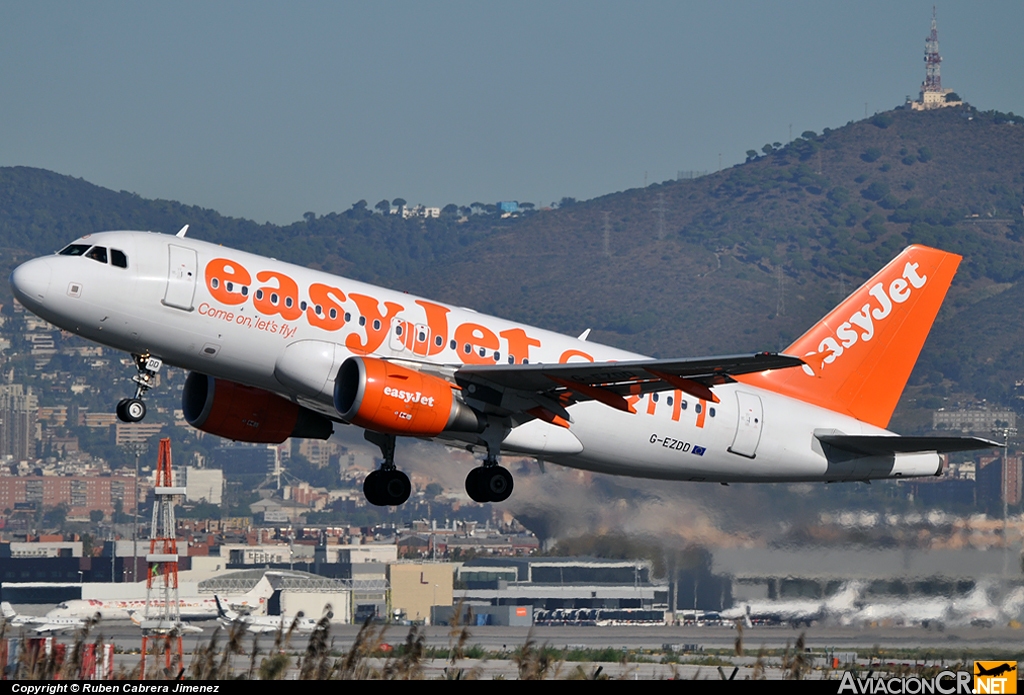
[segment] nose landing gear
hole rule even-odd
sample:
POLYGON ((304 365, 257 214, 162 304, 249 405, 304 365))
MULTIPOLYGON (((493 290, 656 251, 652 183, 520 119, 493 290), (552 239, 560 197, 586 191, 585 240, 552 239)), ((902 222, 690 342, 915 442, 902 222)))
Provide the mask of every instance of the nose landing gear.
POLYGON ((363 491, 367 501, 376 506, 395 506, 400 505, 407 501, 411 493, 411 483, 407 475, 397 469, 394 463, 395 443, 396 439, 395 435, 386 435, 367 430, 364 434, 366 440, 378 445, 381 449, 384 461, 380 469, 372 471, 364 481, 363 491))
POLYGON ((142 398, 149 389, 153 387, 153 381, 162 366, 162 360, 152 356, 147 352, 142 354, 132 354, 138 373, 132 380, 136 385, 136 392, 133 398, 121 399, 116 408, 116 414, 119 420, 128 423, 135 423, 143 420, 147 411, 146 406, 142 398))

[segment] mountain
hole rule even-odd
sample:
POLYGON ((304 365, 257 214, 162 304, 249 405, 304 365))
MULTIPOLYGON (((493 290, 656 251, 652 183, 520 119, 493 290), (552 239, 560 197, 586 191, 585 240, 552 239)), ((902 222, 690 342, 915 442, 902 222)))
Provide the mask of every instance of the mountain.
POLYGON ((891 111, 820 134, 808 132, 786 145, 749 152, 748 162, 699 178, 650 185, 512 218, 477 213, 464 222, 452 215, 426 220, 374 213, 362 200, 346 210, 279 226, 225 217, 211 210, 104 189, 79 179, 26 167, 0 168, 0 259, 5 271, 27 256, 51 252, 81 234, 120 227, 173 233, 187 223, 193 236, 405 290, 572 334, 593 327, 592 339, 663 357, 782 349, 908 243, 923 243, 962 254, 965 258, 898 413, 906 429, 924 421, 912 406, 937 407, 946 398, 974 397, 1014 403, 1014 381, 1024 379, 1024 350, 1019 339, 1024 313, 1024 118, 966 107, 925 112, 891 111))

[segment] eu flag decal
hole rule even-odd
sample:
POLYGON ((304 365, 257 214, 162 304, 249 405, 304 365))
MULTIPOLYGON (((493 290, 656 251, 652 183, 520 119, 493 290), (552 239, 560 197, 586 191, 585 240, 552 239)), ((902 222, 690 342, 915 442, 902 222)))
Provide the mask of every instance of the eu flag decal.
POLYGON ((691 452, 696 455, 701 456, 705 453, 706 449, 705 447, 695 445, 692 447, 691 452))

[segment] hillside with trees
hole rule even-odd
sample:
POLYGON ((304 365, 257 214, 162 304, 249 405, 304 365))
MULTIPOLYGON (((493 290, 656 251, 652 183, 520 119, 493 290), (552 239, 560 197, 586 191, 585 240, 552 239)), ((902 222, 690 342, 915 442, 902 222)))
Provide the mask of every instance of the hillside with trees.
POLYGON ((748 162, 696 179, 666 182, 579 202, 566 198, 558 207, 502 218, 491 204, 447 205, 439 218, 404 218, 361 200, 342 212, 314 214, 288 226, 262 224, 171 201, 148 200, 47 171, 20 167, 0 168, 0 252, 5 272, 26 257, 54 251, 81 234, 108 229, 147 229, 171 234, 187 223, 192 236, 428 296, 572 334, 593 327, 592 339, 663 357, 781 349, 908 244, 920 242, 964 255, 964 260, 899 412, 906 429, 923 420, 909 416, 912 406, 937 407, 946 398, 984 398, 1006 404, 1016 403, 1014 382, 1024 378, 1024 350, 1018 337, 1024 314, 1024 118, 965 107, 926 112, 892 111, 821 133, 807 132, 788 144, 773 143, 748 152, 748 162))

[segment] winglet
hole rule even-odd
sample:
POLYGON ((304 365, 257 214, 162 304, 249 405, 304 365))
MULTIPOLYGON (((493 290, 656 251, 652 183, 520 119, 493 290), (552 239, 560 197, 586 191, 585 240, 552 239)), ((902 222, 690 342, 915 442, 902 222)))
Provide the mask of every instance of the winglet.
POLYGON ((887 426, 961 260, 959 255, 919 245, 911 245, 784 351, 802 357, 806 364, 801 368, 738 376, 737 380, 851 416, 879 427, 887 426))

